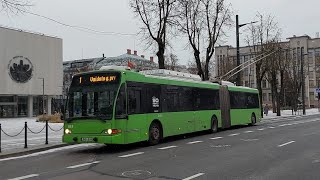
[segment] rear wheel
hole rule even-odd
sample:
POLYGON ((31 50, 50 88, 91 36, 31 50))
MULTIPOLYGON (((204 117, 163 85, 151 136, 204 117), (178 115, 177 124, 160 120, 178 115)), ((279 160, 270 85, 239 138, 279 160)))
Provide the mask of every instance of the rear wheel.
POLYGON ((159 124, 157 123, 152 123, 150 127, 149 128, 149 137, 148 144, 151 145, 155 145, 159 143, 162 138, 162 130, 159 124))
POLYGON ((216 117, 214 115, 211 120, 211 127, 210 132, 212 133, 216 133, 218 130, 218 121, 216 117))
POLYGON ((256 124, 256 117, 254 113, 252 113, 251 117, 251 121, 250 125, 252 126, 256 124))

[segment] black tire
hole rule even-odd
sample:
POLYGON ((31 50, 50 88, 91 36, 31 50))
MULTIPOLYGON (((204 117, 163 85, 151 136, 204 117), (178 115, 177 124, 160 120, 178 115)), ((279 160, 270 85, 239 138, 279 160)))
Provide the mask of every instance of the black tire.
POLYGON ((218 130, 218 121, 216 117, 214 115, 211 120, 211 124, 210 133, 216 133, 218 130))
POLYGON ((159 143, 162 139, 162 130, 159 124, 160 123, 156 123, 154 122, 150 125, 149 130, 149 137, 148 144, 151 145, 155 145, 159 143))
POLYGON ((251 123, 248 125, 254 126, 256 123, 256 117, 254 113, 252 113, 251 118, 251 123))

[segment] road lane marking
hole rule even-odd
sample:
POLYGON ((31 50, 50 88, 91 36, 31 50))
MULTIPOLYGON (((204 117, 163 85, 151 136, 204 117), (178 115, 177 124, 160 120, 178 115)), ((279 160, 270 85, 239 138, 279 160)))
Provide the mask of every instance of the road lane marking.
POLYGON ((283 125, 279 125, 279 127, 287 126, 287 124, 281 124, 283 125))
POLYGON ((196 174, 192 176, 182 179, 183 180, 190 180, 196 178, 205 174, 206 173, 199 173, 197 174, 196 174))
POLYGON ((31 174, 29 175, 23 176, 15 178, 9 179, 7 180, 20 180, 29 178, 34 177, 36 177, 40 175, 38 174, 31 174))
POLYGON ((280 147, 281 147, 295 142, 296 141, 291 141, 280 145, 277 146, 280 147))
POLYGON ((271 129, 275 128, 276 127, 270 126, 272 127, 267 127, 271 129))
POLYGON ((240 140, 248 142, 252 141, 256 141, 260 139, 240 139, 240 140))
POLYGON ((202 141, 195 141, 191 142, 186 143, 188 144, 194 144, 204 142, 202 141))
POLYGON ((212 139, 210 140, 222 139, 224 137, 214 137, 209 139, 212 139))
POLYGON ((96 164, 100 162, 101 161, 93 161, 95 162, 81 164, 67 167, 67 168, 72 169, 80 167, 87 166, 92 164, 96 164))
POLYGON ((287 124, 289 126, 293 124, 287 124))
POLYGON ((228 135, 229 136, 236 136, 240 134, 241 133, 237 133, 228 135))
POLYGON ((261 128, 259 129, 256 130, 262 131, 266 129, 264 128, 261 128))
POLYGON ((255 131, 253 131, 246 131, 243 133, 251 133, 255 131))
POLYGON ((124 158, 134 156, 142 154, 144 154, 144 152, 139 152, 130 154, 119 156, 117 157, 124 158))
POLYGON ((178 146, 166 146, 168 147, 157 148, 161 150, 169 149, 177 147, 178 146))

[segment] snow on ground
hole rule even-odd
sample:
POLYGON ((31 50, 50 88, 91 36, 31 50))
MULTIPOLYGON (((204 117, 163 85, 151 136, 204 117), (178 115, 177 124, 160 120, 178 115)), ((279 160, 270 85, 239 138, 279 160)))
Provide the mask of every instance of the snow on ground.
MULTIPOLYGON (((39 134, 32 133, 28 129, 27 133, 28 147, 32 147, 46 144, 45 143, 45 129, 42 129, 46 126, 44 122, 36 122, 36 118, 5 118, 0 120, 1 126, 3 131, 11 136, 16 135, 21 132, 19 135, 14 137, 10 137, 5 134, 1 131, 1 143, 2 147, 1 147, 3 152, 12 150, 17 149, 24 149, 24 138, 25 140, 24 133, 25 135, 24 129, 22 132, 21 131, 24 127, 25 122, 27 122, 28 128, 34 132, 39 134), (38 133, 41 129, 42 133, 38 133)), ((55 132, 48 128, 48 138, 49 144, 58 144, 62 143, 63 128, 63 123, 49 123, 49 126, 54 130, 59 132, 55 132)))

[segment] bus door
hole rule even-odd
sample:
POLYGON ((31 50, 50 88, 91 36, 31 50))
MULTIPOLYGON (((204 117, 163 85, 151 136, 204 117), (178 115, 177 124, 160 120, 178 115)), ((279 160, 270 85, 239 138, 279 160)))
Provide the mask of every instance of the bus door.
POLYGON ((230 109, 230 97, 229 93, 228 88, 227 86, 221 86, 219 91, 220 97, 220 102, 221 114, 222 124, 222 128, 229 128, 231 126, 230 109))
POLYGON ((129 82, 128 81, 128 86, 127 90, 128 94, 128 117, 126 129, 126 141, 127 143, 131 143, 141 141, 141 133, 143 132, 144 124, 145 126, 146 116, 144 110, 143 98, 144 92, 143 85, 139 83, 129 82))

